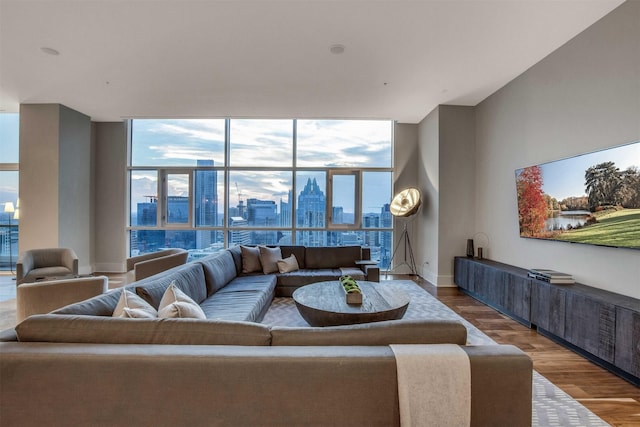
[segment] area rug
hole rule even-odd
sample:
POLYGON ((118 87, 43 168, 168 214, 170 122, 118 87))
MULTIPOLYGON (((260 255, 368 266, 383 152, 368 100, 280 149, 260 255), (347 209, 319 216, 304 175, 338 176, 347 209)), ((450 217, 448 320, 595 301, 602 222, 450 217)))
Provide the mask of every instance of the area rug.
MULTIPOLYGON (((537 427, 548 427, 563 426, 600 427, 609 425, 540 374, 533 371, 533 395, 532 426, 537 427)), ((488 345, 497 343, 413 282, 406 280, 382 281, 385 285, 405 292, 411 296, 411 302, 404 317, 406 319, 434 318, 459 320, 465 325, 468 331, 468 345, 488 345)), ((292 298, 275 298, 262 323, 281 326, 309 326, 303 318, 299 315, 292 298)))

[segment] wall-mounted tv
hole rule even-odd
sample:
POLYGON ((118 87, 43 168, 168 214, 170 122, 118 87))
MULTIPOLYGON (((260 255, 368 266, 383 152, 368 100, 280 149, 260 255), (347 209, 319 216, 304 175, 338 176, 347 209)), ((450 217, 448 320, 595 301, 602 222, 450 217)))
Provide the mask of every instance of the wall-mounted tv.
POLYGON ((518 169, 515 174, 517 191, 519 228, 521 237, 553 240, 613 247, 640 249, 640 141, 596 152, 518 169))

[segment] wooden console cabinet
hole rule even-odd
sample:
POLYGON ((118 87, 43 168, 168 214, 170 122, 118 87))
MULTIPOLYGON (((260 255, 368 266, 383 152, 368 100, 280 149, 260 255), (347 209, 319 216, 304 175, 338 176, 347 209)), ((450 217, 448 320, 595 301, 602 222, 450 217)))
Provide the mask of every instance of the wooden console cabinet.
POLYGON ((527 270, 485 259, 481 260, 467 257, 456 257, 454 261, 454 281, 464 292, 526 325, 535 328, 540 333, 568 347, 635 384, 640 386, 640 300, 576 283, 571 285, 556 285, 528 277, 527 270))

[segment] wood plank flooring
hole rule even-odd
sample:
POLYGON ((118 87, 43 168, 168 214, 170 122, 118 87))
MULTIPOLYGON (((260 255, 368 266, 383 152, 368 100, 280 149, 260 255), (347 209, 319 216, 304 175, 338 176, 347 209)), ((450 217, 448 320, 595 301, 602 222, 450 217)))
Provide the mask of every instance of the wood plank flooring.
MULTIPOLYGON (((462 293, 456 288, 437 288, 418 276, 389 275, 388 279, 411 279, 450 308, 500 344, 512 344, 529 354, 537 371, 604 420, 615 427, 640 427, 640 389, 571 351, 476 300, 462 293)), ((0 302, 0 330, 13 327, 15 323, 15 300, 0 302)), ((128 278, 122 274, 107 274, 110 278, 109 288, 116 288, 125 284, 128 278)))
POLYGON ((635 386, 560 345, 513 320, 454 288, 437 288, 419 277, 411 277, 414 281, 450 308, 500 344, 512 344, 524 351, 532 358, 535 370, 611 425, 617 427, 640 427, 640 388, 635 386))

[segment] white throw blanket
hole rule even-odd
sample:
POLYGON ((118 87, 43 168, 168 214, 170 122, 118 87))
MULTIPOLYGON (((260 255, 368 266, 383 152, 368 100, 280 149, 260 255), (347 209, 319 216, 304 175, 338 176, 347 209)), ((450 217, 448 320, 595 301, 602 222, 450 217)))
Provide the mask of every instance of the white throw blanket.
POLYGON ((412 345, 390 345, 396 357, 401 426, 408 427, 428 426, 433 427, 461 427, 470 425, 471 411, 471 385, 470 362, 468 356, 458 345, 446 344, 412 345))

